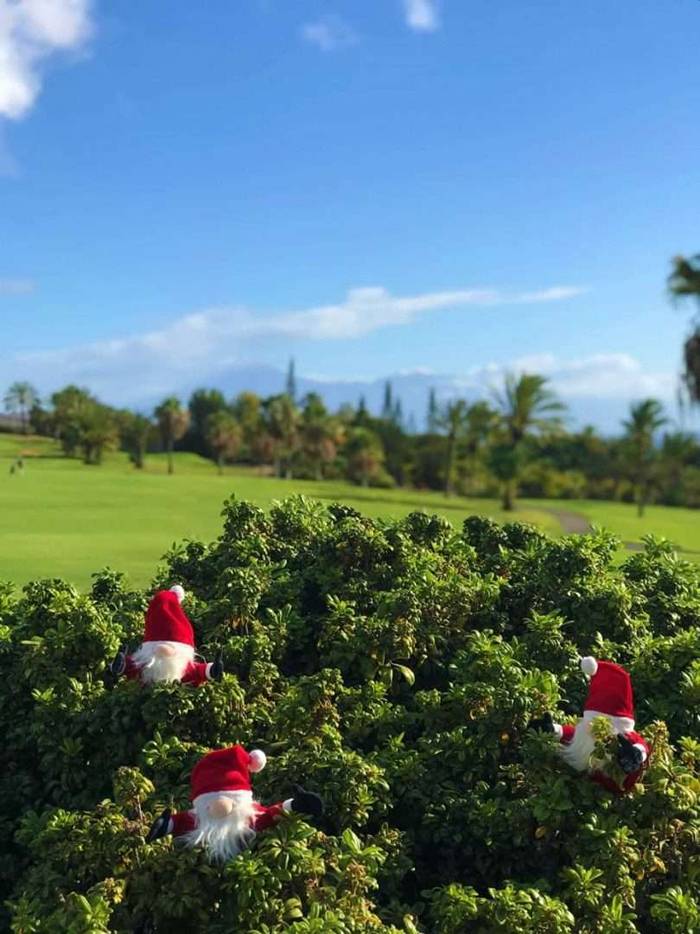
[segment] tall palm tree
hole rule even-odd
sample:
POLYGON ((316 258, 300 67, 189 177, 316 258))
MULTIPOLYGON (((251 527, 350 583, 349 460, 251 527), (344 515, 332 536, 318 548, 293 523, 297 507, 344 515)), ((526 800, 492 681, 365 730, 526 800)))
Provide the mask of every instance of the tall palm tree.
POLYGON ((491 457, 492 468, 503 484, 503 510, 514 509, 517 492, 517 482, 524 459, 523 446, 532 435, 544 435, 559 431, 562 426, 561 414, 566 408, 549 387, 547 378, 540 375, 523 373, 519 376, 511 372, 505 375, 503 388, 494 392, 494 398, 500 414, 500 437, 491 457))
POLYGON ((173 451, 175 442, 184 436, 189 424, 189 412, 183 408, 178 397, 168 397, 156 408, 154 414, 157 421, 168 457, 168 474, 174 474, 173 451))
POLYGON ((32 408, 39 398, 37 391, 29 382, 23 381, 17 381, 10 386, 5 396, 4 400, 5 408, 8 413, 19 415, 23 433, 27 434, 29 425, 29 414, 32 408))
POLYGON ((633 478, 638 514, 642 518, 649 493, 652 466, 655 452, 654 443, 654 435, 667 422, 661 403, 657 400, 650 398, 631 405, 629 418, 623 422, 627 444, 628 458, 633 478))
POLYGON ((458 444, 465 431, 467 422, 468 406, 464 400, 459 399, 448 403, 438 415, 436 426, 446 432, 446 438, 444 492, 445 496, 449 496, 453 491, 453 476, 458 444))
POLYGON ((275 464, 277 476, 291 479, 292 473, 292 463, 299 447, 299 411, 294 403, 288 395, 284 394, 265 401, 265 414, 268 433, 275 442, 275 464))
POLYGON ((229 411, 217 411, 208 416, 205 425, 205 435, 208 443, 215 455, 219 473, 223 475, 223 467, 225 460, 234 458, 238 452, 242 441, 242 429, 235 417, 229 411))
MULTIPOLYGON (((692 298, 696 300, 700 312, 700 253, 690 257, 677 256, 672 260, 673 267, 667 281, 669 291, 674 300, 692 298)), ((683 382, 691 403, 700 403, 700 313, 692 322, 692 330, 684 345, 684 367, 683 382)))

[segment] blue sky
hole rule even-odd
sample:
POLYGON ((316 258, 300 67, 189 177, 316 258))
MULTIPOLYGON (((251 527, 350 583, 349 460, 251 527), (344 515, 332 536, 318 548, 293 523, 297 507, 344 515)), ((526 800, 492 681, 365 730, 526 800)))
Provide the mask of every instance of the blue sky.
POLYGON ((413 369, 451 375, 459 387, 487 381, 505 367, 541 369, 568 399, 625 400, 651 394, 672 399, 682 340, 691 310, 673 310, 663 291, 671 255, 700 251, 699 0, 590 0, 574 4, 551 0, 224 0, 123 3, 79 0, 0 2, 0 122, 0 314, 3 342, 0 383, 26 376, 46 392, 70 379, 92 386, 111 402, 134 402, 198 383, 215 383, 233 367, 261 363, 282 367, 293 353, 300 372, 328 380, 368 380, 413 369))

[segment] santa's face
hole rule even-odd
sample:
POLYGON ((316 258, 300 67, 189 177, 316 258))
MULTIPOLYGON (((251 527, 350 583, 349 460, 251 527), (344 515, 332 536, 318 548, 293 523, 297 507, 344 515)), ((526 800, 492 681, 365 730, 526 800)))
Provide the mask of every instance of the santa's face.
POLYGON ((187 835, 187 844, 204 846, 211 859, 218 861, 226 861, 236 856, 247 847, 255 835, 253 828, 255 808, 251 792, 239 791, 235 792, 208 793, 198 796, 193 803, 193 810, 196 820, 196 828, 187 835))
POLYGON ((187 669, 194 659, 194 648, 183 643, 167 641, 152 641, 143 643, 138 650, 132 657, 132 661, 140 668, 140 676, 142 683, 147 684, 181 680, 187 669))

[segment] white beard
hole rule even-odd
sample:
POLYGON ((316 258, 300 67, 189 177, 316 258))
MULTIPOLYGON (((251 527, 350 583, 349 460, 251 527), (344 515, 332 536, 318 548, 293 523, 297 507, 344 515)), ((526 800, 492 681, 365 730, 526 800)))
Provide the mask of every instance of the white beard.
POLYGON ((194 659, 194 648, 183 643, 171 642, 155 642, 144 642, 132 656, 132 662, 140 668, 139 676, 143 684, 148 684, 181 680, 189 665, 194 659), (157 650, 163 647, 168 647, 174 651, 169 655, 160 655, 157 650))
POLYGON ((559 750, 566 763, 576 771, 583 772, 589 769, 591 764, 591 757, 595 748, 595 740, 590 729, 590 722, 580 720, 576 727, 573 739, 570 744, 560 745, 559 750))
POLYGON ((615 734, 624 734, 634 729, 634 720, 628 718, 612 716, 592 710, 588 710, 577 724, 572 742, 567 745, 561 744, 559 749, 562 756, 569 766, 578 771, 596 770, 602 767, 605 763, 591 758, 595 748, 595 740, 590 728, 593 721, 598 717, 603 717, 609 721, 615 734))
POLYGON ((256 811, 252 796, 240 796, 233 793, 229 796, 234 800, 234 807, 230 814, 223 818, 212 818, 208 812, 209 799, 222 797, 217 793, 199 795, 194 801, 192 810, 196 820, 196 828, 182 837, 187 846, 203 846, 213 861, 225 862, 234 858, 249 846, 255 836, 253 825, 256 811))

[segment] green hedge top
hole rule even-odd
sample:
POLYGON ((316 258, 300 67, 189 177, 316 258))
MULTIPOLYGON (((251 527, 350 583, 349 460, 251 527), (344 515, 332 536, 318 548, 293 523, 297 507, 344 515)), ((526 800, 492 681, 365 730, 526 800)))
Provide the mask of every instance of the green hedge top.
POLYGON ((97 573, 88 596, 57 580, 33 582, 19 595, 0 587, 0 832, 0 894, 8 906, 4 924, 18 934, 154 931, 271 934, 390 932, 690 932, 700 927, 700 574, 664 542, 651 541, 615 569, 616 542, 606 533, 550 540, 528 527, 472 518, 457 532, 446 521, 419 513, 385 525, 338 504, 326 508, 299 497, 274 506, 269 515, 243 501, 226 503, 222 536, 211 544, 188 542, 168 554, 153 587, 182 583, 202 654, 223 649, 228 673, 221 684, 141 686, 130 681, 106 691, 103 670, 121 642, 139 643, 148 594, 130 592, 115 571, 97 573), (285 797, 296 780, 324 795, 327 814, 317 828, 292 814, 226 867, 211 866, 201 851, 176 849, 172 841, 143 842, 150 820, 165 806, 187 807, 189 771, 204 751, 236 742, 266 750, 269 765, 253 782, 263 803, 285 797), (550 709, 575 719, 587 688, 577 663, 580 654, 612 659, 631 670, 637 703, 637 725, 655 749, 643 785, 626 797, 614 797, 561 764, 553 740, 526 731, 528 720, 550 709))

